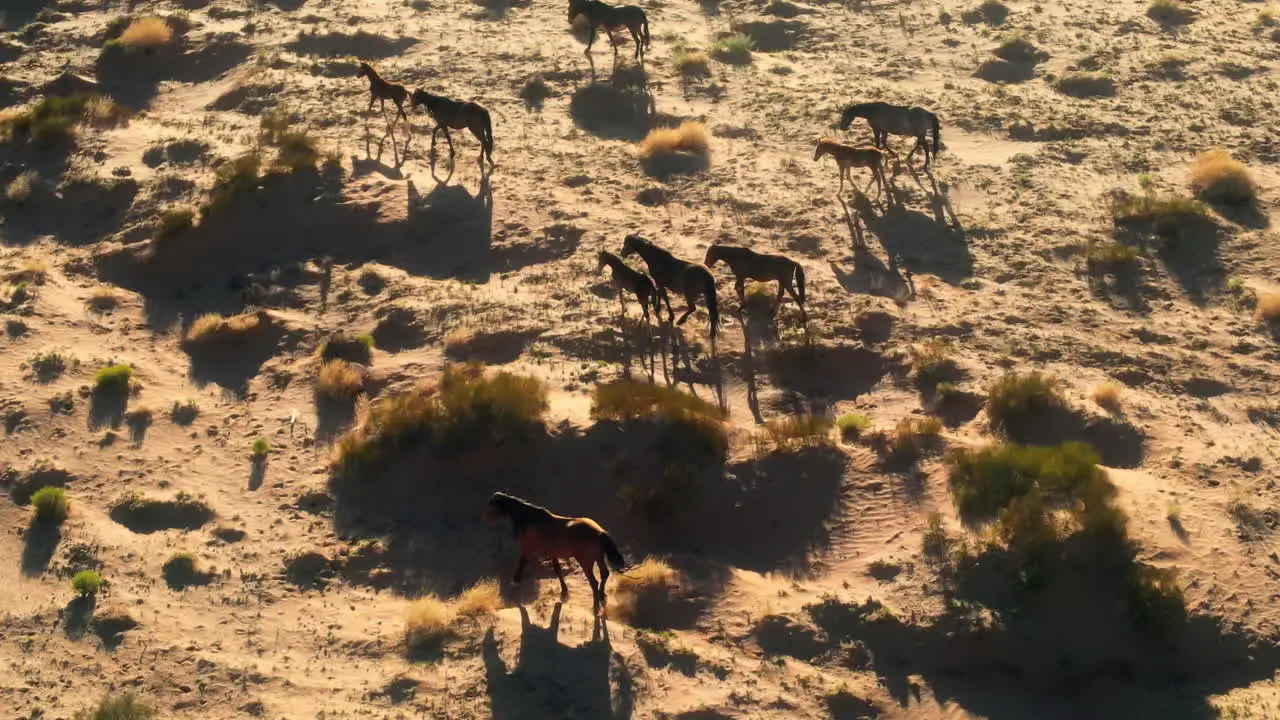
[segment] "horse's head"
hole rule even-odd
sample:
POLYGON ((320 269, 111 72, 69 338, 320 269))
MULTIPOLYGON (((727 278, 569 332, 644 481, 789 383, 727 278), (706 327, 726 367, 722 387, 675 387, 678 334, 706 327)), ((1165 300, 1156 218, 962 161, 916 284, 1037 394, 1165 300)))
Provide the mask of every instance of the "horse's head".
POLYGON ((597 255, 598 263, 597 271, 602 270, 607 265, 611 255, 612 254, 605 250, 600 250, 597 255))
POLYGON ((814 160, 819 160, 823 155, 828 153, 829 151, 826 145, 826 140, 818 141, 815 151, 814 160))
POLYGON ((852 105, 845 108, 842 113, 839 125, 840 130, 847 130, 852 122, 859 117, 864 117, 865 113, 862 105, 852 105))
POLYGON ((373 77, 374 72, 371 65, 365 61, 361 61, 358 67, 357 76, 373 77))
POLYGON ((721 246, 713 243, 708 249, 705 256, 703 264, 710 268, 715 266, 722 258, 721 246))
POLYGON ((624 242, 621 254, 624 256, 630 256, 639 252, 640 248, 648 244, 648 241, 643 238, 638 234, 630 234, 624 237, 624 242))
POLYGON ((568 22, 572 23, 577 15, 581 12, 584 4, 583 0, 570 0, 568 7, 568 16, 567 18, 568 22))
POLYGON ((502 492, 495 492, 490 498, 486 505, 484 516, 485 521, 490 524, 495 524, 500 522, 505 518, 509 516, 509 509, 515 498, 502 492))
POLYGON ((428 95, 426 91, 421 89, 417 89, 412 92, 410 97, 411 107, 415 107, 426 104, 428 95))

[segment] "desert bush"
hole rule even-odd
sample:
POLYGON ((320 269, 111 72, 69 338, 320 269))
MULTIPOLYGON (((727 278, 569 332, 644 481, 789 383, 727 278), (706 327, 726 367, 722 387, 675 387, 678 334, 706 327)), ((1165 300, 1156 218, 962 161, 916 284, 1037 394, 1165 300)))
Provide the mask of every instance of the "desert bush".
POLYGON ((679 588, 677 574, 668 564, 657 558, 647 557, 640 563, 629 569, 625 575, 620 573, 615 575, 614 600, 610 610, 613 615, 637 627, 657 628, 663 626, 665 618, 669 615, 673 592, 679 588))
POLYGON ((1258 298, 1256 308, 1256 314, 1259 320, 1272 325, 1280 325, 1280 293, 1261 294, 1258 298))
POLYGON ((930 560, 937 561, 947 557, 950 541, 946 533, 941 513, 934 511, 928 517, 926 527, 922 534, 921 545, 923 555, 930 560))
POLYGON ((0 135, 12 139, 26 139, 42 145, 51 144, 69 137, 74 127, 86 119, 87 96, 77 95, 68 97, 47 97, 24 109, 7 112, 0 116, 0 135))
POLYGON ((821 414, 802 414, 788 416, 768 421, 758 433, 756 440, 758 448, 765 450, 771 445, 774 452, 795 452, 807 447, 817 447, 830 443, 830 432, 835 421, 829 416, 821 414))
POLYGON ((968 24, 985 23, 991 25, 1002 25, 1009 15, 1009 9, 1007 5, 999 0, 986 0, 974 8, 961 12, 961 20, 968 24))
POLYGON ((321 364, 317 377, 316 390, 318 395, 336 400, 348 399, 353 398, 364 390, 364 380, 363 373, 359 366, 345 360, 335 359, 326 361, 321 364))
POLYGON ((866 415, 855 413, 849 413, 839 416, 836 420, 836 427, 840 432, 842 439, 848 441, 854 439, 863 432, 870 426, 870 420, 866 415))
POLYGON ((939 442, 942 423, 938 418, 932 417, 913 418, 907 417, 901 419, 896 425, 892 433, 881 431, 870 439, 870 443, 880 454, 895 460, 904 461, 915 460, 939 442))
POLYGON ((65 372, 67 365, 66 358, 59 351, 52 350, 34 355, 28 364, 37 380, 41 382, 49 382, 59 377, 65 372))
POLYGON ((453 602, 453 610, 457 617, 473 618, 491 614, 501 607, 502 601, 499 584, 495 580, 486 579, 480 581, 460 594, 453 602))
POLYGON ((251 454, 254 459, 259 460, 265 459, 272 451, 271 443, 265 438, 260 437, 254 440, 251 446, 251 454))
POLYGON ((445 602, 433 595, 426 595, 415 600, 410 606, 407 613, 405 632, 405 642, 410 655, 435 652, 452 633, 451 627, 454 616, 452 608, 445 602))
POLYGON ((124 393, 128 391, 133 372, 131 365, 124 363, 120 363, 107 366, 97 371, 95 375, 95 393, 124 393))
POLYGON ((72 720, 150 720, 155 717, 155 711, 150 705, 138 700, 130 692, 122 695, 105 697, 95 708, 79 711, 72 720))
POLYGON ((109 509, 112 519, 136 531, 149 532, 159 529, 172 528, 192 529, 201 526, 216 514, 203 498, 181 491, 171 500, 163 500, 147 497, 136 491, 128 491, 112 502, 109 509))
POLYGON ((728 448, 728 438, 724 423, 724 414, 714 404, 670 387, 640 381, 624 379, 597 385, 592 392, 591 416, 595 421, 604 420, 620 422, 656 422, 663 426, 677 443, 701 452, 722 456, 728 448))
POLYGON ((1164 25, 1182 25, 1192 22, 1196 16, 1196 12, 1178 0, 1152 0, 1146 11, 1147 16, 1153 20, 1164 25))
POLYGON ((125 49, 132 52, 149 52, 168 45, 173 41, 173 31, 168 22, 161 18, 152 16, 147 16, 132 20, 116 40, 125 49))
POLYGON ((1221 148, 1199 154, 1192 165, 1190 176, 1190 186, 1196 195, 1208 201, 1232 204, 1245 204, 1256 200, 1257 186, 1243 164, 1233 159, 1228 152, 1221 148))
POLYGON ((94 312, 103 313, 113 310, 119 305, 119 299, 116 293, 112 288, 103 286, 94 290, 89 299, 87 304, 94 312))
POLYGON ((711 54, 716 60, 734 65, 745 65, 751 63, 754 46, 754 41, 743 33, 736 33, 731 35, 717 39, 711 46, 711 54))
POLYGON ((1079 71, 1073 71, 1062 74, 1055 82, 1056 89, 1063 94, 1079 98, 1085 98, 1111 96, 1116 93, 1116 84, 1113 78, 1103 73, 1079 71))
POLYGON ((184 402, 175 401, 170 411, 170 419, 176 424, 185 426, 193 423, 200 413, 197 403, 193 400, 188 400, 184 402))
POLYGON ((1024 35, 1020 33, 1015 33, 1006 37, 993 51, 996 56, 1009 62, 1032 63, 1040 62, 1045 57, 1045 53, 1038 48, 1024 35))
POLYGON ((543 102, 555 93, 546 81, 541 74, 535 74, 527 80, 521 88, 519 95, 522 100, 527 103, 534 106, 540 106, 543 102))
POLYGON ((96 572, 92 570, 82 570, 74 575, 72 579, 72 587, 79 597, 94 597, 102 587, 103 581, 102 577, 96 572))
POLYGON ((24 204, 31 198, 40 180, 38 172, 31 170, 27 170, 17 176, 9 182, 5 189, 5 199, 9 202, 16 204, 24 204))
POLYGON ((986 405, 987 413, 993 430, 1008 433, 1030 425, 1043 418, 1046 414, 1065 407, 1066 403, 1058 390, 1059 382, 1054 377, 1034 371, 1026 374, 1010 373, 1001 378, 990 388, 986 405))
POLYGON ((291 129, 281 134, 277 142, 278 149, 275 163, 277 167, 286 168, 294 172, 301 172, 307 170, 314 170, 320 158, 316 140, 306 129, 291 129))
POLYGON ((218 166, 215 172, 215 179, 208 202, 200 208, 201 217, 227 209, 242 195, 250 193, 261 184, 262 159, 258 151, 250 151, 218 166))
POLYGON ((686 153, 707 158, 710 153, 710 137, 704 125, 690 121, 686 121, 676 128, 655 128, 639 143, 639 153, 643 160, 661 155, 675 153, 686 153))
POLYGON ((59 524, 66 520, 69 512, 69 502, 65 494, 65 490, 60 487, 42 487, 31 496, 31 502, 35 512, 35 519, 40 522, 59 524))
POLYGON ((242 342, 258 331, 261 325, 261 317, 255 313, 247 313, 227 317, 216 313, 208 313, 197 318, 186 331, 183 340, 189 349, 202 349, 242 342))
POLYGON ((208 584, 212 579, 212 574, 204 570, 201 564, 192 553, 180 552, 172 555, 162 566, 162 575, 167 585, 172 589, 179 590, 192 586, 208 584))
POLYGON ((182 232, 192 227, 195 216, 195 212, 188 208, 168 209, 160 214, 154 237, 157 242, 162 242, 170 239, 182 232))
POLYGON ((921 344, 911 347, 909 351, 912 373, 918 388, 926 392, 936 391, 936 386, 941 382, 954 380, 959 374, 958 363, 951 357, 952 345, 943 338, 933 338, 921 344))
POLYGON ((1205 219, 1208 215, 1208 208, 1199 201, 1190 198, 1175 196, 1160 196, 1147 189, 1144 193, 1135 195, 1124 191, 1114 191, 1110 197, 1110 211, 1113 222, 1116 226, 1152 225, 1159 236, 1167 238, 1176 237, 1183 225, 1205 219))
POLYGON ((353 336, 339 334, 328 338, 322 343, 319 349, 319 357, 325 361, 338 359, 360 364, 368 365, 371 361, 374 338, 368 334, 353 336))
POLYGON ((1139 254, 1134 247, 1120 242, 1109 241, 1091 243, 1087 251, 1085 259, 1087 270, 1091 273, 1099 274, 1124 275, 1128 276, 1134 274, 1140 266, 1139 254))
POLYGON ((420 439, 429 440, 438 450, 472 445, 482 440, 510 435, 525 436, 541 427, 547 407, 547 390, 545 384, 535 378, 502 372, 486 376, 479 365, 447 366, 439 383, 392 395, 373 402, 365 410, 355 426, 341 437, 334 447, 332 462, 335 469, 348 470, 362 464, 375 462, 405 443, 420 439))
POLYGON ((673 63, 676 70, 682 77, 689 78, 705 77, 710 75, 710 62, 706 53, 691 51, 678 51, 675 56, 673 63))
POLYGON ((1091 398, 1100 406, 1105 408, 1114 410, 1119 408, 1123 386, 1118 383, 1112 381, 1108 381, 1099 384, 1094 387, 1091 392, 1091 398))

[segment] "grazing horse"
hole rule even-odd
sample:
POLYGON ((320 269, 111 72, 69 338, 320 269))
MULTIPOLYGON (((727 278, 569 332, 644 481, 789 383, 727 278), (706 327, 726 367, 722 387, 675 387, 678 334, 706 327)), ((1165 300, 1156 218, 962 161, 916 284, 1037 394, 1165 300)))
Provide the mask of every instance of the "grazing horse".
POLYGON ((503 518, 511 519, 514 535, 520 547, 520 557, 512 581, 518 584, 529 560, 550 559, 560 584, 562 598, 568 598, 568 589, 560 559, 576 559, 582 568, 593 591, 593 604, 598 610, 603 605, 610 566, 619 571, 626 569, 625 560, 609 534, 595 521, 585 517, 569 517, 557 515, 542 507, 502 492, 495 492, 488 501, 484 517, 491 523, 501 522, 503 518), (598 583, 592 569, 599 564, 601 578, 598 583))
POLYGON ((655 312, 660 313, 661 307, 658 301, 658 291, 651 278, 647 275, 627 265, 620 257, 606 250, 601 250, 598 254, 598 271, 607 266, 611 268, 612 281, 617 290, 622 314, 626 315, 625 296, 627 292, 633 293, 642 307, 645 323, 649 323, 649 307, 651 303, 655 308, 655 312))
POLYGON ((629 256, 638 253, 647 265, 661 301, 665 301, 668 311, 668 321, 681 326, 696 309, 696 300, 699 294, 704 296, 710 316, 710 338, 715 341, 719 315, 714 276, 706 266, 677 258, 669 252, 637 234, 630 234, 625 237, 622 255, 629 256), (686 298, 687 308, 679 320, 675 320, 667 289, 681 293, 686 298))
POLYGON ((877 188, 877 199, 886 183, 884 176, 884 152, 872 146, 852 146, 828 139, 822 139, 817 144, 814 157, 815 162, 827 154, 833 157, 838 165, 840 176, 840 191, 843 192, 846 176, 853 185, 850 170, 854 167, 864 167, 870 169, 877 188))
POLYGON ((791 295, 799 307, 802 322, 808 322, 804 305, 805 297, 805 274, 801 264, 782 255, 759 253, 745 247, 722 244, 713 244, 708 249, 704 262, 709 269, 722 260, 726 263, 736 278, 735 287, 741 305, 745 306, 744 288, 746 280, 751 279, 764 282, 777 280, 778 284, 775 313, 780 306, 785 292, 791 295))
MULTIPOLYGON (((375 102, 381 101, 381 108, 385 116, 385 103, 387 99, 391 99, 397 107, 398 117, 408 121, 403 105, 410 95, 406 86, 383 79, 369 63, 361 61, 359 65, 357 76, 367 77, 370 82, 371 99, 368 110, 372 110, 375 102)), ((393 115, 393 123, 397 117, 393 115)))
POLYGON ((630 32, 635 46, 634 59, 642 62, 645 51, 650 47, 650 37, 647 17, 642 8, 634 5, 614 6, 600 0, 569 0, 568 20, 571 24, 580 15, 585 16, 589 25, 589 38, 584 54, 589 55, 596 36, 597 28, 603 27, 608 35, 616 57, 619 50, 611 30, 625 26, 630 32))
POLYGON ((412 93, 412 104, 415 108, 420 105, 425 107, 428 113, 437 125, 432 135, 432 152, 434 152, 438 133, 443 132, 449 145, 451 160, 455 153, 449 130, 468 128, 481 144, 481 151, 478 161, 483 166, 486 156, 491 169, 494 165, 492 157, 494 143, 491 118, 489 112, 479 104, 472 102, 455 100, 419 89, 412 93))
POLYGON ((887 147, 887 138, 889 134, 916 137, 916 143, 907 157, 908 163, 917 150, 923 150, 925 159, 924 168, 928 167, 931 154, 935 157, 940 149, 940 124, 937 115, 918 106, 902 106, 881 102, 869 102, 847 106, 842 113, 839 127, 846 131, 855 118, 865 118, 873 131, 874 142, 877 147, 887 147), (927 140, 927 135, 932 132, 932 148, 927 140))

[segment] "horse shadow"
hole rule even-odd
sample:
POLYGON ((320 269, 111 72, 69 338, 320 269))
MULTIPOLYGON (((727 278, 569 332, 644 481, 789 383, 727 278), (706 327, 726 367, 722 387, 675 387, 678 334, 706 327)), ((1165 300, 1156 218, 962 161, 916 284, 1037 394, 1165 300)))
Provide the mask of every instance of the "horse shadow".
POLYGON ((765 368, 777 388, 789 394, 801 405, 831 404, 839 400, 850 400, 871 391, 893 368, 882 354, 868 348, 849 345, 823 346, 806 345, 775 349, 766 355, 765 368))
POLYGON ((657 124, 658 116, 655 98, 648 86, 647 73, 642 67, 616 63, 607 83, 596 80, 593 64, 592 82, 575 90, 571 97, 569 112, 577 127, 603 138, 638 142, 657 124))
POLYGON ((355 155, 350 156, 354 177, 360 177, 376 172, 391 180, 399 180, 405 178, 401 170, 407 159, 407 150, 411 137, 406 140, 404 153, 399 152, 393 126, 389 121, 382 136, 376 140, 377 148, 376 155, 372 150, 375 137, 366 121, 364 138, 365 142, 365 157, 361 158, 355 155), (393 155, 393 165, 387 165, 382 160, 385 144, 390 138, 393 155))
POLYGON ((865 195, 858 194, 854 196, 857 212, 869 231, 876 236, 887 255, 913 273, 922 272, 934 274, 949 284, 957 284, 972 275, 973 259, 962 232, 939 223, 937 218, 907 207, 900 203, 891 201, 883 214, 878 214, 865 195))
POLYGON ((501 656, 493 628, 487 630, 482 643, 482 653, 490 702, 490 714, 496 720, 531 720, 545 718, 584 717, 626 720, 632 716, 634 703, 631 673, 621 655, 611 647, 606 619, 596 617, 590 640, 576 647, 565 646, 558 639, 563 605, 557 601, 552 611, 548 627, 542 628, 533 624, 525 607, 519 606, 521 621, 521 642, 514 668, 509 668, 501 656))
POLYGON ((61 531, 57 524, 33 521, 28 527, 23 537, 24 543, 21 560, 21 571, 24 576, 31 577, 37 577, 41 575, 47 570, 61 538, 61 531))

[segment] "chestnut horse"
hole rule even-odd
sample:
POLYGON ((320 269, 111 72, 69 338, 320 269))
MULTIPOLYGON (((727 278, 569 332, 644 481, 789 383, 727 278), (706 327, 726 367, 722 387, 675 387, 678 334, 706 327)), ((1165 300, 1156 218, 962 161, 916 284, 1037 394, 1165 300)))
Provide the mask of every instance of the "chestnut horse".
POLYGON ((495 492, 488 501, 485 516, 490 523, 500 522, 504 517, 511 519, 514 534, 520 549, 520 557, 512 581, 519 584, 528 560, 549 559, 560 583, 562 599, 568 597, 568 589, 560 559, 576 559, 582 568, 593 591, 593 605, 598 611, 605 602, 605 586, 610 574, 609 566, 618 571, 626 569, 625 560, 610 536, 597 522, 585 517, 569 517, 557 515, 542 507, 502 492, 495 492), (601 578, 598 583, 592 568, 599 564, 601 578))

